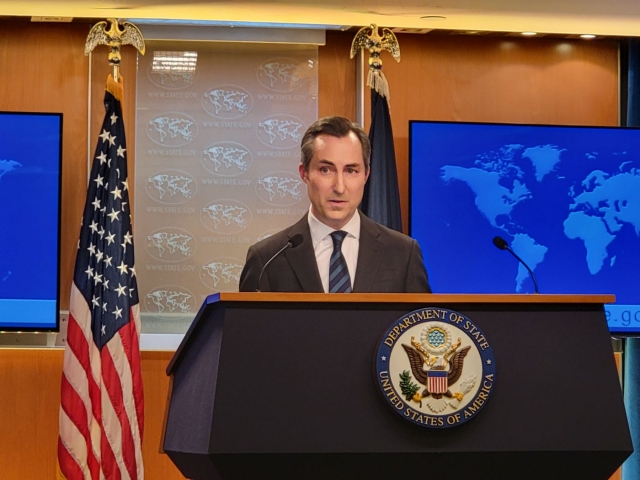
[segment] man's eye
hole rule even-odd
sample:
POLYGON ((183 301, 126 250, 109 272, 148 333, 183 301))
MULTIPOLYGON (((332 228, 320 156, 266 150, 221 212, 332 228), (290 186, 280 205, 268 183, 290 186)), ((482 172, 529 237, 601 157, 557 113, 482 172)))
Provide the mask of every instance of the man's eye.
POLYGON ((324 173, 328 173, 330 171, 328 167, 325 166, 320 168, 320 172, 324 173))
POLYGON ((357 170, 354 168, 348 168, 347 171, 350 175, 351 174, 357 173, 357 170))

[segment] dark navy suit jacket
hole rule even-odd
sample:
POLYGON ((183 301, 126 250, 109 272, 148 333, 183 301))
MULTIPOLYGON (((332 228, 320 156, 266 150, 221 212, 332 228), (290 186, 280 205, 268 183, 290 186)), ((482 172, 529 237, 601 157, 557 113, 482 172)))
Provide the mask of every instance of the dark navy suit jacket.
MULTIPOLYGON (((415 240, 403 234, 387 228, 375 222, 359 212, 361 219, 361 228, 355 281, 352 280, 354 293, 431 293, 419 245, 415 240)), ((257 291, 260 272, 265 263, 296 234, 302 235, 303 241, 297 247, 287 249, 267 266, 260 282, 260 292, 324 292, 318 270, 307 218, 306 214, 299 222, 257 243, 249 248, 246 262, 240 278, 240 291, 257 291)))

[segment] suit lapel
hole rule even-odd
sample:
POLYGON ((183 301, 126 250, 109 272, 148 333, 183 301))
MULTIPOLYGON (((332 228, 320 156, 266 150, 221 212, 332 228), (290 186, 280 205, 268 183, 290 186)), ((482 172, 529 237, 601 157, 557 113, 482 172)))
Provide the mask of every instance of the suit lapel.
POLYGON ((303 237, 303 242, 297 247, 286 250, 285 254, 294 273, 302 286, 304 292, 324 292, 318 269, 307 217, 306 214, 300 221, 292 226, 289 234, 289 238, 296 234, 301 234, 303 237))
POLYGON ((374 281, 377 276, 383 257, 384 250, 387 246, 379 240, 380 231, 375 222, 360 213, 361 219, 361 227, 359 243, 359 249, 356 272, 356 276, 353 288, 355 293, 370 292, 374 281))

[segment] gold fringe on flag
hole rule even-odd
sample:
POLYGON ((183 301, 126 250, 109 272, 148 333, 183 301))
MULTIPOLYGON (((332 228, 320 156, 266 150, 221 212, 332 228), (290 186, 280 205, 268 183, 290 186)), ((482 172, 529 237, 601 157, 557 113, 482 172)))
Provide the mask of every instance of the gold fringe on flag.
POLYGON ((120 74, 117 83, 111 74, 109 74, 106 85, 106 90, 114 96, 123 106, 124 104, 124 93, 123 78, 120 74))
POLYGON ((374 89, 380 96, 387 98, 388 103, 390 99, 390 95, 388 82, 385 76, 381 70, 370 68, 367 77, 367 86, 374 89))

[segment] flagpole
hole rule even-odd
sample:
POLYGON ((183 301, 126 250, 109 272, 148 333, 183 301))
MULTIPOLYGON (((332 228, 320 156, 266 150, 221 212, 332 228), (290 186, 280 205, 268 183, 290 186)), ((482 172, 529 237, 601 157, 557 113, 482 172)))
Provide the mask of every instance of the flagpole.
POLYGON ((361 49, 357 52, 356 61, 356 122, 364 128, 365 122, 365 62, 364 55, 361 49))

